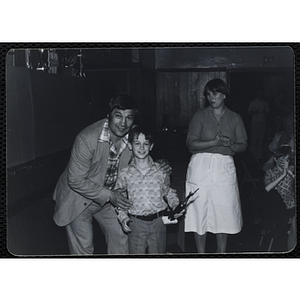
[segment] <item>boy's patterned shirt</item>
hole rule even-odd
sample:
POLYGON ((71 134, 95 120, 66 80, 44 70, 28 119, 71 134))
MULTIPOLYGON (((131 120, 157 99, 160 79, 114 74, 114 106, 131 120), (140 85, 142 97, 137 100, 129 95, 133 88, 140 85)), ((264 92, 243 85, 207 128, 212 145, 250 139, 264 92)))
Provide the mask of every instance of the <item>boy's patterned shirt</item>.
POLYGON ((121 170, 117 179, 116 188, 126 188, 128 198, 133 202, 132 207, 127 211, 133 215, 147 215, 159 212, 167 208, 167 204, 163 197, 165 197, 170 207, 173 208, 179 204, 179 200, 175 190, 169 187, 169 177, 159 169, 158 164, 154 162, 150 156, 151 169, 144 175, 137 169, 133 159, 127 168, 126 167, 121 170))
MULTIPOLYGON (((290 174, 288 174, 275 186, 275 190, 279 193, 283 200, 288 210, 295 207, 295 200, 294 185, 293 187, 294 181, 290 174)), ((273 169, 267 170, 266 174, 265 175, 265 179, 270 180, 273 182, 275 180, 282 175, 282 172, 277 168, 279 167, 274 167, 273 169)))

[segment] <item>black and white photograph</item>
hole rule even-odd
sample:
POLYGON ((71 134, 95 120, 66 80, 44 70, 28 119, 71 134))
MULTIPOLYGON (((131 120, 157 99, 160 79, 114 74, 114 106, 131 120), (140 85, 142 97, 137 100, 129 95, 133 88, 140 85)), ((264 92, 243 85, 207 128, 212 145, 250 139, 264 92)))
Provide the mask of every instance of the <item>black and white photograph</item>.
POLYGON ((11 48, 6 56, 6 118, 7 172, 7 250, 14 257, 116 258, 125 257, 169 258, 242 257, 246 255, 270 257, 275 254, 288 257, 297 247, 296 152, 295 75, 295 50, 290 45, 222 44, 125 44, 46 44, 11 48))
POLYGON ((102 1, 68 2, 69 1, 3 1, 0 21, 1 27, 1 98, 0 117, 2 128, 1 142, 2 156, 0 223, 1 278, 3 299, 29 299, 33 300, 102 298, 115 299, 180 299, 195 298, 244 300, 297 298, 299 259, 299 192, 297 149, 299 130, 299 17, 294 1, 277 2, 261 1, 242 2, 238 1, 102 1))

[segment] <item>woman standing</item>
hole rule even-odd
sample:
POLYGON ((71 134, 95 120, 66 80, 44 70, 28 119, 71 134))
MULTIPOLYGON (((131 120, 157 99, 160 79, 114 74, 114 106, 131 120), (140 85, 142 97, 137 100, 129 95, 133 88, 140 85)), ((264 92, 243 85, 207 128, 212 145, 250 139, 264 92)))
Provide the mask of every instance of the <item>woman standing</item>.
POLYGON ((235 234, 241 231, 242 225, 242 221, 241 206, 234 162, 232 156, 236 153, 244 152, 247 147, 247 136, 242 118, 236 113, 228 109, 225 104, 225 99, 229 97, 229 92, 226 83, 220 79, 213 79, 207 83, 204 90, 204 94, 209 103, 208 107, 195 113, 189 125, 187 140, 187 146, 192 155, 187 171, 186 182, 186 194, 200 188, 193 201, 188 205, 185 222, 185 232, 194 232, 198 253, 205 253, 206 237, 206 233, 209 232, 216 234, 217 242, 217 253, 223 253, 226 251, 227 241, 227 234, 235 234))

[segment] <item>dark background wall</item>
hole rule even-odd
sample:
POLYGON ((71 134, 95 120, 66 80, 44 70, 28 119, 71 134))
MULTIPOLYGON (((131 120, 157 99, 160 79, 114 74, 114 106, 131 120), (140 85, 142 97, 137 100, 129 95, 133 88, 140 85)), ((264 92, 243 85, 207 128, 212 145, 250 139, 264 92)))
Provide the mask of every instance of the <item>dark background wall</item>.
POLYGON ((159 48, 155 50, 156 58, 156 69, 172 69, 195 68, 225 68, 229 69, 234 68, 293 68, 293 50, 289 47, 221 47, 213 48, 202 47, 200 48, 159 48))
MULTIPOLYGON (((255 89, 261 85, 264 89, 264 96, 271 105, 279 97, 283 97, 291 108, 294 100, 293 71, 293 51, 288 47, 255 47, 251 48, 183 48, 87 49, 56 49, 58 65, 55 70, 51 69, 42 71, 35 70, 41 61, 54 65, 47 57, 47 49, 15 50, 10 51, 7 57, 7 134, 8 200, 11 207, 30 201, 32 194, 41 192, 45 189, 51 190, 66 165, 75 136, 83 128, 106 115, 106 105, 109 99, 117 93, 129 93, 138 101, 140 108, 140 122, 149 124, 159 133, 164 127, 180 129, 183 134, 194 111, 204 106, 203 87, 208 80, 217 77, 224 79, 230 87, 234 109, 244 114, 249 102, 254 97, 255 89)), ((165 147, 173 147, 172 139, 164 136, 165 146, 161 145, 160 152, 165 147)), ((184 145, 184 134, 182 140, 184 145)))

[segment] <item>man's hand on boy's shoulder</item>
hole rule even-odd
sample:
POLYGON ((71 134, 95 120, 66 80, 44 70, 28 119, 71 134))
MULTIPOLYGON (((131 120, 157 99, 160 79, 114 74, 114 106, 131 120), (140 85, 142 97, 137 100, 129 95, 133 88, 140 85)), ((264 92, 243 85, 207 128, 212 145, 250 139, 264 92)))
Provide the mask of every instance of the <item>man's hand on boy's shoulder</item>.
POLYGON ((163 159, 159 159, 156 161, 159 165, 160 170, 161 170, 168 175, 171 175, 172 171, 172 169, 168 161, 169 160, 163 159))

